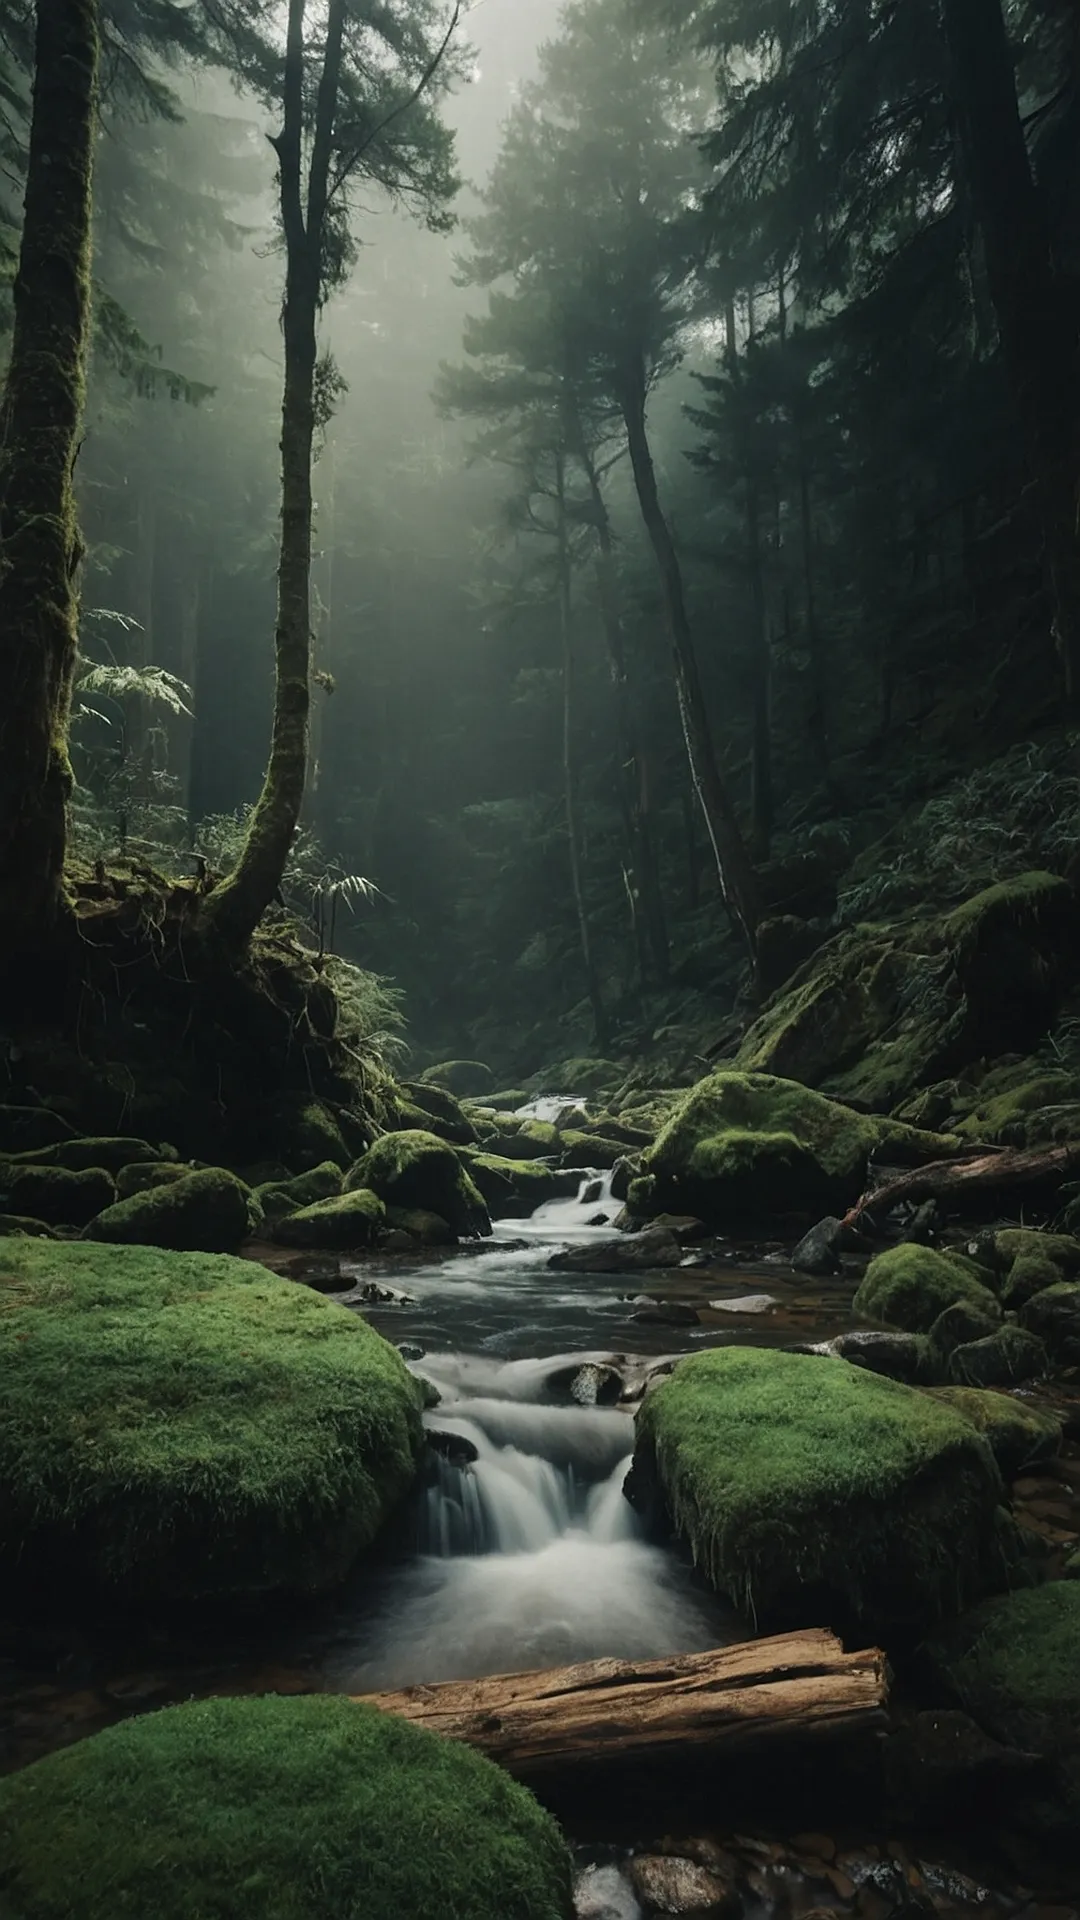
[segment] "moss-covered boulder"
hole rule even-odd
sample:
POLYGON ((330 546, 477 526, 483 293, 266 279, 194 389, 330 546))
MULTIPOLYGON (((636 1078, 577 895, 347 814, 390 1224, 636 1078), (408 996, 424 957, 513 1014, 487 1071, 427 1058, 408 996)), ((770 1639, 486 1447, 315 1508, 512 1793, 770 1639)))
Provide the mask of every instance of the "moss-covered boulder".
POLYGON ((695 1353, 649 1394, 638 1415, 633 1481, 638 1490, 658 1484, 671 1520, 714 1585, 764 1625, 815 1620, 880 1629, 925 1623, 954 1612, 1001 1577, 997 1517, 1003 1486, 989 1447, 967 1419, 920 1391, 835 1359, 744 1347, 695 1353))
POLYGON ((256 1123, 252 1137, 262 1143, 261 1150, 270 1152, 294 1174, 305 1173, 330 1160, 344 1171, 353 1158, 336 1115, 324 1102, 307 1095, 288 1094, 280 1097, 256 1123))
POLYGON ((323 1590, 340 1580, 409 1486, 421 1445, 419 1390, 398 1353, 357 1316, 247 1260, 130 1247, 11 1240, 5 1243, 1 1280, 0 1349, 6 1386, 0 1405, 0 1583, 6 1599, 69 1606, 72 1593, 144 1601, 323 1590))
POLYGON ((516 1161, 504 1155, 485 1152, 468 1154, 466 1162, 471 1176, 488 1207, 503 1215, 515 1211, 525 1216, 550 1199, 571 1194, 577 1190, 578 1180, 576 1173, 561 1173, 546 1162, 516 1161))
POLYGON ((370 1189, 360 1188, 309 1205, 278 1219, 271 1229, 271 1238, 276 1244, 314 1249, 343 1251, 373 1245, 386 1222, 386 1209, 382 1200, 370 1189))
POLYGON ((530 1118, 509 1121, 500 1126, 496 1144, 499 1152, 506 1157, 523 1160, 558 1156, 563 1148, 564 1140, 558 1129, 551 1123, 530 1118))
POLYGON ((349 1171, 345 1180, 346 1192, 368 1187, 389 1206, 404 1208, 419 1207, 440 1215, 456 1234, 467 1235, 490 1232, 490 1219, 482 1196, 453 1147, 424 1130, 409 1130, 383 1135, 349 1171))
POLYGON ((1021 1590, 984 1603, 931 1646, 934 1662, 965 1708, 988 1733, 1012 1749, 1043 1755, 1052 1773, 1033 1784, 1013 1811, 1023 1824, 1073 1851, 1080 1814, 1080 1585, 1070 1579, 1021 1590))
POLYGON ((927 1336, 928 1343, 943 1370, 954 1349, 994 1334, 998 1329, 999 1322, 997 1314, 983 1309, 978 1303, 968 1299, 960 1299, 947 1306, 932 1323, 927 1336))
POLYGON ((123 1167, 116 1176, 116 1196, 122 1200, 158 1187, 170 1185, 190 1174, 194 1169, 187 1163, 175 1161, 139 1162, 123 1167))
POLYGON ((549 1095, 588 1099, 603 1094, 613 1093, 626 1080, 626 1069, 615 1062, 601 1057, 573 1056, 552 1064, 533 1076, 529 1083, 532 1097, 549 1095))
POLYGON ((339 1696, 271 1696, 195 1701, 132 1719, 59 1751, 0 1782, 0 1898, 18 1920, 114 1920, 121 1913, 159 1920, 431 1920, 572 1920, 570 1856, 554 1821, 506 1772, 469 1748, 339 1696))
POLYGON ((1075 980, 1080 949, 1080 897, 1064 878, 1044 871, 1031 871, 987 888, 947 916, 943 931, 969 1009, 968 1034, 973 1056, 984 1048, 999 1053, 1024 1047, 1043 1035, 1052 1021, 1063 991, 1075 980))
POLYGON ((1038 1336, 1018 1326, 1004 1325, 992 1333, 956 1347, 948 1359, 948 1378, 953 1384, 987 1388, 1017 1386, 1044 1375, 1049 1367, 1046 1345, 1038 1336))
POLYGON ((77 1171, 102 1168, 115 1176, 124 1168, 134 1165, 177 1159, 176 1151, 168 1146, 154 1145, 138 1138, 106 1135, 66 1139, 39 1151, 18 1156, 17 1161, 77 1171))
POLYGON ((952 1407, 985 1436, 1004 1475, 1011 1478, 1028 1468, 1053 1458, 1060 1448, 1062 1433, 1060 1421, 1048 1411, 1010 1394, 959 1386, 929 1388, 933 1398, 952 1407))
POLYGON ((291 1179, 262 1182, 254 1188, 254 1196, 261 1208, 266 1221, 273 1222, 301 1209, 338 1195, 342 1192, 343 1176, 341 1168, 334 1161, 325 1161, 310 1170, 291 1179))
POLYGON ((1020 1325, 1044 1341, 1052 1357, 1061 1365, 1080 1365, 1080 1283, 1060 1282, 1028 1299, 1019 1311, 1020 1325))
POLYGON ((116 1200, 116 1186, 112 1175, 103 1168, 88 1168, 77 1171, 55 1166, 19 1165, 10 1162, 5 1169, 0 1166, 0 1204, 12 1214, 34 1217, 51 1225, 82 1227, 116 1200))
POLYGON ((960 1254, 938 1251, 909 1242, 886 1250, 871 1261, 853 1300, 854 1311, 863 1317, 914 1332, 928 1332, 944 1311, 960 1301, 977 1310, 990 1325, 1000 1320, 1000 1306, 993 1292, 984 1283, 976 1264, 960 1254))
POLYGON ((399 1104, 409 1117, 403 1120, 403 1125, 429 1130, 455 1145, 476 1144, 478 1137, 477 1129, 457 1099, 443 1087, 421 1081, 401 1082, 402 1099, 399 1104))
POLYGON ((387 1208, 386 1213, 386 1223, 389 1230, 408 1234, 412 1240, 428 1247, 442 1247, 457 1244, 457 1238, 446 1220, 439 1215, 424 1209, 409 1209, 387 1208))
POLYGON ((105 1209, 86 1227, 86 1237, 115 1244, 140 1245, 186 1251, 233 1252, 247 1236, 253 1222, 250 1190, 234 1175, 224 1169, 214 1168, 189 1173, 180 1180, 136 1194, 105 1209))
POLYGON ((980 1077, 977 1087, 955 1087, 948 1107, 950 1128, 966 1139, 1020 1147, 1051 1143, 1060 1138, 1076 1138, 1080 1130, 1080 1076, 1030 1060, 1004 1062, 980 1077))
POLYGON ((610 1170, 626 1152, 626 1143, 578 1129, 566 1129, 561 1136, 560 1166, 576 1170, 591 1168, 610 1170))
POLYGON ((857 1198, 865 1182, 868 1156, 885 1148, 901 1158, 933 1157, 949 1143, 893 1121, 857 1113, 802 1085, 765 1074, 723 1070, 702 1079, 681 1099, 642 1161, 650 1187, 631 1192, 630 1202, 650 1213, 668 1211, 697 1214, 708 1220, 759 1218, 782 1212, 832 1213, 857 1198))

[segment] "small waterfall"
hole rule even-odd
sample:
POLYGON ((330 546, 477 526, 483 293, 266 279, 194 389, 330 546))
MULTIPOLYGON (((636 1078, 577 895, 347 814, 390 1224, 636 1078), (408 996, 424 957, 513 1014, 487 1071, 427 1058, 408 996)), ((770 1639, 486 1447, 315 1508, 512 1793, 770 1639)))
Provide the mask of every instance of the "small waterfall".
POLYGON ((631 1537, 637 1523, 620 1489, 629 1463, 627 1444, 630 1422, 626 1416, 595 1409, 561 1408, 496 1400, 462 1402, 431 1418, 438 1430, 464 1443, 456 1457, 438 1453, 419 1515, 418 1542, 421 1552, 438 1555, 536 1552, 572 1529, 608 1539, 631 1537), (626 1526, 615 1527, 619 1507, 625 1508, 626 1526))

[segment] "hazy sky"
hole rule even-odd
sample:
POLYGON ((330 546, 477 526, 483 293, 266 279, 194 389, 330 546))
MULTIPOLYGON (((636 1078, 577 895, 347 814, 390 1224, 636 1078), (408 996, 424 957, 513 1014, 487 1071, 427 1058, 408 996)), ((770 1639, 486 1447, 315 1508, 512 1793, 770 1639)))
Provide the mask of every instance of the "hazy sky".
POLYGON ((477 80, 451 103, 448 116, 457 128, 461 171, 467 178, 482 179, 496 155, 499 127, 513 100, 515 88, 532 73, 537 45, 555 33, 562 0, 475 0, 464 25, 469 39, 477 51, 477 80))

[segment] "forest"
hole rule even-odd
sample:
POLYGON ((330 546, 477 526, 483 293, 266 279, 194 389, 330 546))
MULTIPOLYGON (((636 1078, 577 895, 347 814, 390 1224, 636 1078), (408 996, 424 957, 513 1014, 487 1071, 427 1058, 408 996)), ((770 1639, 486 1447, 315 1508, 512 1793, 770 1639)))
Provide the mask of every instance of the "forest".
POLYGON ((1065 0, 0 0, 0 1920, 643 1920, 662 1913, 801 1920, 1080 1920, 1080 11, 1065 0))

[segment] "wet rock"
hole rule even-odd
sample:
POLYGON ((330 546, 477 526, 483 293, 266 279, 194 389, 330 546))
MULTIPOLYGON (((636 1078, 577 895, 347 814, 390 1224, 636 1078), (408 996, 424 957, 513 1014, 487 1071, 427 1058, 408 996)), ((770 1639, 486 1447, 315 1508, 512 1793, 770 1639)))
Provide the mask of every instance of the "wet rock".
POLYGON ((698 1324, 700 1317, 697 1310, 680 1302, 664 1302, 638 1295, 639 1303, 629 1317, 637 1323, 676 1326, 698 1324))
POLYGON ((580 1193, 579 1198, 582 1205, 594 1204, 603 1199, 603 1182, 597 1179, 587 1182, 580 1193))
POLYGON ((767 1312, 777 1304, 776 1297, 763 1293, 757 1293, 712 1300, 708 1303, 711 1309, 726 1313, 755 1315, 767 1312))
POLYGON ((1036 1294, 1021 1307, 1019 1316, 1022 1326, 1042 1339, 1056 1360, 1065 1364, 1080 1363, 1080 1284, 1059 1283, 1036 1294))
POLYGON ((948 1372, 951 1384, 979 1387, 1012 1386, 1038 1377, 1046 1371, 1048 1363, 1047 1349, 1043 1341, 1034 1334, 1016 1326, 1005 1326, 989 1336, 956 1348, 949 1360, 948 1372))
POLYGON ((631 1182, 637 1171, 635 1163, 627 1156, 616 1161, 611 1174, 611 1189, 612 1197, 621 1202, 626 1200, 631 1182))
POLYGON ((464 1467, 474 1463, 479 1457, 478 1447, 468 1437, 450 1431, 431 1429, 426 1429, 426 1438, 429 1446, 455 1466, 464 1467))
POLYGON ((841 1269, 838 1247, 843 1224, 836 1216, 827 1216, 808 1232, 794 1249, 790 1260, 793 1271, 814 1276, 826 1276, 838 1273, 841 1269))
POLYGON ((570 1397, 581 1406, 613 1405, 621 1396, 623 1385, 622 1377, 613 1367, 587 1363, 578 1370, 570 1384, 570 1397))
POLYGON ((369 1305, 388 1305, 413 1306, 417 1304, 413 1297, 402 1291, 374 1281, 366 1281, 358 1284, 352 1289, 353 1297, 359 1302, 369 1305))
POLYGON ((587 1220, 586 1225, 592 1228, 602 1227, 611 1224, 612 1216, 604 1212, 600 1212, 592 1216, 587 1220))
POLYGON ((908 1384, 924 1380, 930 1371, 927 1343, 923 1337, 914 1334, 873 1329, 848 1331, 815 1350, 828 1352, 871 1371, 908 1384))
POLYGON ((386 1216, 388 1228, 406 1233, 412 1241, 419 1241, 422 1245, 438 1247, 456 1244, 457 1238, 446 1219, 434 1212, 423 1208, 398 1208, 388 1205, 386 1216))
POLYGON ((914 1210, 903 1234, 903 1241, 910 1243, 928 1245, 935 1239, 940 1231, 942 1223, 941 1212, 935 1199, 928 1199, 914 1210))
POLYGON ((306 1207, 274 1224, 271 1237, 276 1244, 339 1250, 344 1250, 371 1245, 383 1227, 387 1213, 381 1200, 370 1190, 359 1188, 306 1207))
POLYGON ((986 1313, 977 1302, 958 1300, 938 1315, 930 1327, 928 1337, 936 1352, 945 1359, 958 1347, 992 1335, 996 1330, 995 1317, 986 1313))
POLYGON ((379 1242, 380 1251, 394 1253, 411 1253, 415 1248, 416 1242, 409 1232, 401 1228, 391 1228, 380 1237, 379 1242))
POLYGON ((679 1267, 682 1257, 682 1251, 674 1235, 664 1228, 651 1228, 637 1234, 618 1235, 590 1246, 571 1246, 551 1256, 547 1263, 549 1270, 592 1273, 613 1273, 634 1271, 638 1269, 679 1267))
POLYGON ((642 1909, 631 1886, 619 1868, 614 1865, 593 1865, 586 1868, 575 1881, 573 1893, 576 1920, 640 1920, 642 1909))
POLYGON ((425 1350, 423 1346, 414 1342, 398 1342, 398 1350, 404 1360, 408 1363, 419 1361, 425 1357, 425 1350))
POLYGON ((666 1213, 657 1216, 651 1224, 654 1229, 663 1228, 672 1233, 682 1244, 704 1238, 708 1232, 705 1223, 695 1215, 666 1213))
POLYGON ((287 1263, 280 1270, 283 1275, 324 1294, 348 1292, 352 1289, 354 1282, 352 1275, 344 1272, 338 1260, 308 1258, 287 1263))
POLYGON ((664 1855, 641 1855, 632 1860, 630 1867, 631 1880, 637 1893, 651 1912, 671 1915, 694 1914, 726 1914, 735 1912, 739 1904, 735 1881, 715 1868, 705 1866, 684 1857, 664 1855))
POLYGON ((233 1252, 249 1234, 252 1218, 250 1190, 226 1169, 214 1168, 191 1173, 170 1185, 159 1186, 107 1207, 85 1230, 85 1238, 113 1243, 158 1247, 180 1251, 233 1252))

